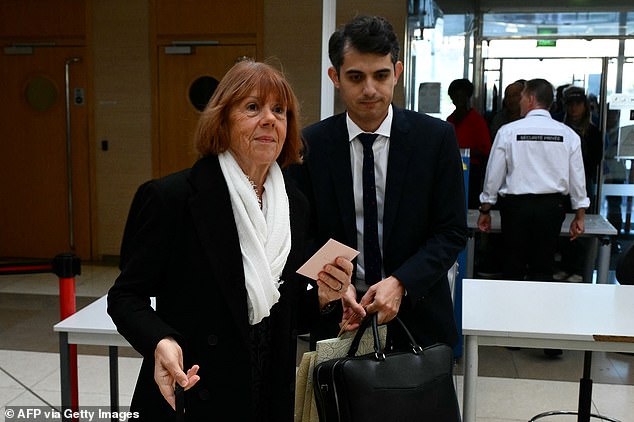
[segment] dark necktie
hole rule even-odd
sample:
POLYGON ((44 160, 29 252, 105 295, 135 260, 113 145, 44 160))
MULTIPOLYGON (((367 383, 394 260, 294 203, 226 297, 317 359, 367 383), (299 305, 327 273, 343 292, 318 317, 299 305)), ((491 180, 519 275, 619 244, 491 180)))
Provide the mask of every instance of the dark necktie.
POLYGON ((381 280, 381 255, 378 238, 378 223, 374 163, 374 157, 372 146, 378 135, 363 133, 357 136, 363 146, 363 166, 362 170, 363 192, 363 204, 364 218, 363 237, 365 281, 368 286, 381 280))

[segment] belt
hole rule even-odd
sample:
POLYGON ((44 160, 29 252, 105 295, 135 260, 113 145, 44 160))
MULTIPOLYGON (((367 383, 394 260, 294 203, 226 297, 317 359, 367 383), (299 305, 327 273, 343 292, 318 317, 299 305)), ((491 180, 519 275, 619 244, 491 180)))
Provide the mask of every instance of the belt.
POLYGON ((558 193, 535 194, 519 194, 521 195, 506 194, 505 193, 504 198, 509 199, 527 199, 550 198, 559 198, 564 197, 564 194, 558 192, 558 193))

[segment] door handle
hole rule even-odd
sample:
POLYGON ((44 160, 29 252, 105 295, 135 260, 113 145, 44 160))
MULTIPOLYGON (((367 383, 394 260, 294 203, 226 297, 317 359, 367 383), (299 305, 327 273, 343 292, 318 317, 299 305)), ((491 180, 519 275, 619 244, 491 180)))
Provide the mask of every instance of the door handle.
POLYGON ((67 170, 68 204, 69 234, 69 242, 71 250, 75 249, 74 230, 74 215, 72 189, 72 161, 71 128, 71 123, 70 106, 71 102, 70 95, 70 65, 81 61, 81 58, 77 57, 72 57, 65 60, 65 89, 66 123, 66 142, 67 170))

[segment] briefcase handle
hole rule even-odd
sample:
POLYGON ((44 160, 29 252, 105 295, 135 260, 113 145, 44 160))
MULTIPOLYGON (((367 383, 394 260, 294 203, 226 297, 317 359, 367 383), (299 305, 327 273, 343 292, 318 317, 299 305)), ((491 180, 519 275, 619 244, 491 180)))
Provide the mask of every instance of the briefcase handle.
MULTIPOLYGON (((348 352, 347 357, 352 357, 356 355, 361 339, 369 324, 372 328, 374 344, 375 355, 377 359, 381 360, 385 358, 380 342, 380 337, 378 331, 378 317, 376 312, 363 320, 352 342, 348 352)), ((408 338, 414 354, 424 351, 418 344, 409 330, 400 318, 396 315, 395 319, 399 324, 408 338)))
POLYGON ((365 318, 361 323, 350 346, 347 356, 350 357, 354 357, 357 353, 360 342, 363 335, 369 324, 372 326, 373 337, 375 354, 378 356, 381 352, 382 348, 381 349, 380 338, 378 333, 377 314, 375 313, 365 318))

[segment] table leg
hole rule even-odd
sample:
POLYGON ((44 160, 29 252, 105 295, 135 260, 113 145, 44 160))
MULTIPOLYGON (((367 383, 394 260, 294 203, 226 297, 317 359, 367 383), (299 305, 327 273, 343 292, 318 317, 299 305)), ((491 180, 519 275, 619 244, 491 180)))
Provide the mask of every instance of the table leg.
POLYGON ((584 361, 583 376, 580 380, 578 410, 578 422, 590 422, 591 410, 592 384, 591 373, 592 351, 585 351, 584 356, 584 361))
POLYGON ((465 336, 465 359, 463 385, 463 422, 476 422, 476 400, 478 369, 478 340, 477 336, 465 336))
POLYGON ((600 237, 599 256, 597 270, 597 284, 607 284, 608 282, 611 246, 609 237, 600 237))
MULTIPOLYGON (((64 332, 59 332, 60 356, 60 369, 61 391, 61 400, 62 410, 67 409, 71 409, 72 406, 71 401, 71 375, 70 352, 70 347, 68 343, 68 333, 64 332)), ((63 422, 67 422, 71 421, 71 418, 63 417, 63 422)))
MULTIPOLYGON (((111 408, 112 413, 117 413, 119 410, 119 400, 118 377, 118 350, 117 346, 109 346, 109 357, 110 379, 111 408)), ((120 419, 113 417, 111 422, 116 422, 120 419)))
POLYGON ((468 234, 467 243, 466 269, 465 274, 465 278, 473 278, 474 270, 475 245, 475 233, 470 230, 468 234))
MULTIPOLYGON (((628 196, 626 200, 626 217, 624 229, 625 233, 629 233, 631 226, 631 213, 633 200, 632 196, 628 196)), ((632 179, 632 174, 630 171, 630 179, 632 179)), ((631 180, 630 183, 632 183, 631 180)))
POLYGON ((581 241, 586 242, 585 253, 583 280, 586 283, 593 283, 593 275, 597 261, 598 253, 598 248, 599 240, 595 237, 591 237, 587 238, 579 239, 581 241))

